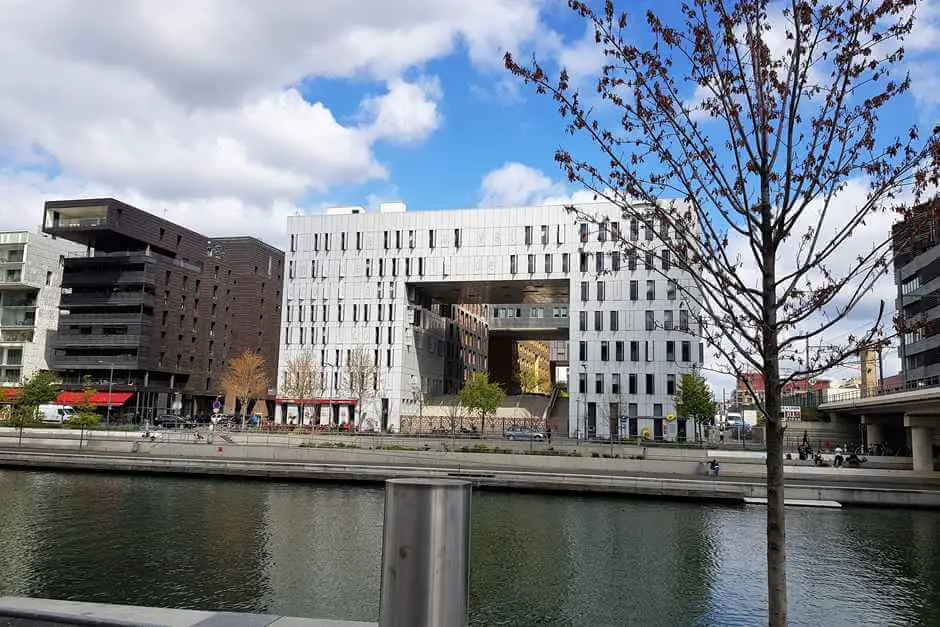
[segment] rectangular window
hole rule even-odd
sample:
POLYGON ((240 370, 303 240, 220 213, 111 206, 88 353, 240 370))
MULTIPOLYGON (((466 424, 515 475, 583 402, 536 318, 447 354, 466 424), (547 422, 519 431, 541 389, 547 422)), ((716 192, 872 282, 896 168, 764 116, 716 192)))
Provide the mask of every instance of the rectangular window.
POLYGON ((580 290, 581 298, 582 302, 587 302, 589 299, 589 283, 586 281, 582 281, 580 286, 580 290))
POLYGON ((604 394, 604 375, 601 373, 596 373, 595 378, 595 394, 604 394))
POLYGON ((527 246, 532 244, 532 226, 524 226, 524 242, 527 246))
POLYGON ((654 312, 650 310, 646 310, 645 315, 645 328, 648 332, 654 330, 655 326, 655 319, 654 312))
POLYGON ((666 216, 661 216, 660 221, 660 238, 665 241, 670 239, 670 229, 668 220, 666 216))
POLYGON ((669 271, 671 266, 670 261, 670 252, 668 249, 664 249, 661 253, 661 257, 662 269, 664 272, 669 271))
POLYGON ((588 311, 579 311, 579 331, 588 331, 588 311))
POLYGON ((406 256, 405 261, 405 275, 407 276, 411 276, 411 258, 406 256))
POLYGON ((588 261, 589 253, 582 252, 580 255, 580 272, 585 273, 587 272, 588 265, 588 261))
POLYGON ((586 223, 579 223, 579 238, 581 243, 587 243, 589 235, 589 225, 586 223))
POLYGON ((367 303, 363 305, 363 318, 364 322, 369 322, 369 304, 367 303))
POLYGON ((361 251, 362 247, 362 233, 357 231, 356 236, 356 249, 361 251))
POLYGON ((599 332, 603 331, 603 311, 594 311, 594 330, 599 332))
POLYGON ((639 361, 639 341, 630 341, 630 361, 635 362, 639 361))
POLYGON ((637 253, 636 249, 632 247, 628 249, 627 254, 628 270, 633 271, 637 270, 637 253))
POLYGON ((529 254, 527 259, 528 263, 528 273, 533 274, 535 273, 536 263, 536 256, 533 254, 529 254))
POLYGON ((603 252, 597 252, 595 255, 595 269, 596 273, 601 274, 605 271, 605 256, 603 252))
POLYGON ((598 230, 597 240, 602 243, 607 241, 607 236, 608 222, 606 221, 602 222, 598 230))
POLYGON ((654 270, 654 252, 648 250, 645 254, 645 266, 644 266, 646 270, 654 270))
POLYGON ((422 257, 418 259, 418 275, 420 276, 424 276, 424 258, 422 257))
POLYGON ((667 395, 672 396, 676 395, 676 378, 674 374, 668 374, 666 378, 666 391, 667 395))
POLYGON ((666 342, 666 362, 675 362, 675 342, 671 340, 666 342))
POLYGON ((341 247, 340 247, 342 251, 346 251, 347 249, 347 234, 348 233, 345 232, 341 233, 341 247))
POLYGON ((313 237, 313 247, 314 251, 319 251, 319 234, 315 233, 313 237))
POLYGON ((579 375, 579 380, 578 389, 580 394, 586 394, 586 382, 587 378, 586 373, 582 372, 579 375))
POLYGON ((612 310, 609 312, 609 316, 610 322, 609 327, 610 331, 619 331, 619 318, 617 310, 612 310))
POLYGON ((617 395, 621 393, 620 387, 621 375, 618 373, 613 373, 612 376, 612 386, 611 390, 612 394, 617 395))
POLYGON ((620 223, 616 221, 610 222, 610 233, 612 241, 617 242, 620 237, 620 223))
POLYGON ((638 301, 638 280, 631 280, 629 284, 629 299, 632 301, 638 301))
POLYGON ((562 253, 562 273, 569 274, 569 253, 562 253))
POLYGON ((414 250, 415 246, 415 231, 413 230, 409 230, 409 248, 414 250))
POLYGON ((392 261, 392 271, 391 273, 394 278, 398 275, 398 258, 392 258, 391 263, 392 261))
POLYGON ((435 232, 432 228, 428 233, 429 248, 434 249, 435 247, 435 232))
POLYGON ((620 255, 619 251, 613 251, 610 253, 611 259, 611 271, 620 271, 620 255))
POLYGON ((344 322, 343 321, 343 309, 344 309, 342 304, 338 304, 337 307, 337 321, 340 323, 344 322))
POLYGON ((651 373, 647 373, 645 376, 645 382, 646 386, 645 388, 646 394, 650 395, 655 394, 655 376, 651 373))
POLYGON ((461 246, 461 232, 459 228, 455 229, 454 230, 454 236, 455 248, 460 248, 461 246))
POLYGON ((389 235, 389 230, 388 232, 387 230, 383 232, 383 246, 385 250, 389 249, 390 240, 389 235))
POLYGON ((579 341, 579 361, 587 361, 587 341, 579 341))
POLYGON ((639 236, 639 224, 637 218, 630 218, 630 241, 636 241, 639 236))
POLYGON ((652 224, 653 217, 648 218, 651 222, 644 224, 644 229, 645 239, 648 241, 652 241, 654 238, 654 230, 652 224))
POLYGON ((654 417, 661 418, 663 415, 663 407, 661 403, 655 403, 653 407, 653 411, 654 417))
POLYGON ((544 258, 545 268, 545 273, 550 275, 553 271, 552 265, 553 259, 553 254, 545 254, 544 258))
POLYGON ((541 225, 541 243, 543 246, 548 245, 549 241, 549 225, 541 225))
POLYGON ((396 230, 395 235, 395 242, 396 246, 395 247, 400 250, 402 247, 402 233, 400 230, 396 230))
POLYGON ((691 343, 688 341, 681 341, 681 361, 686 362, 691 362, 691 343))
MULTIPOLYGON (((638 393, 638 376, 634 373, 630 373, 628 376, 628 393, 634 395, 638 393)), ((633 404, 630 405, 633 406, 633 404)))
POLYGON ((651 301, 656 299, 655 290, 655 280, 646 280, 646 300, 651 301))
POLYGON ((699 342, 698 347, 698 352, 699 354, 698 359, 699 363, 704 363, 704 344, 701 342, 699 342))
POLYGON ((609 341, 601 341, 601 361, 609 361, 609 341))
POLYGON ((679 327, 681 331, 689 331, 689 315, 688 310, 680 309, 679 312, 679 327))
POLYGON ((677 282, 673 279, 667 280, 667 300, 676 300, 677 292, 677 282))
POLYGON ((673 322, 674 324, 673 316, 674 312, 671 310, 664 310, 664 319, 663 326, 664 330, 670 331, 673 330, 673 322))
POLYGON ((624 361, 624 341, 615 341, 615 359, 620 362, 624 361))
POLYGON ((602 281, 598 281, 596 285, 597 295, 597 300, 602 303, 605 299, 605 283, 602 281))
POLYGON ((517 272, 517 256, 515 255, 510 255, 510 274, 516 274, 517 272))
POLYGON ((645 359, 646 362, 650 362, 654 360, 655 348, 655 343, 648 340, 644 341, 645 359))

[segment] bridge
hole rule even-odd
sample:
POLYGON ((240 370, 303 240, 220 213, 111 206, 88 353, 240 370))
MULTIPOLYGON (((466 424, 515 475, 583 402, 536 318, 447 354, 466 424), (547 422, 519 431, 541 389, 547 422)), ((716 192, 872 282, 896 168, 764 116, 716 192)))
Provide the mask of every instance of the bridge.
POLYGON ((909 447, 913 458, 913 470, 923 472, 934 471, 940 439, 940 378, 935 381, 919 382, 918 386, 898 389, 861 390, 861 394, 850 393, 832 398, 818 407, 819 411, 830 414, 833 419, 858 420, 860 425, 865 427, 865 439, 869 447, 886 443, 894 448, 909 447))

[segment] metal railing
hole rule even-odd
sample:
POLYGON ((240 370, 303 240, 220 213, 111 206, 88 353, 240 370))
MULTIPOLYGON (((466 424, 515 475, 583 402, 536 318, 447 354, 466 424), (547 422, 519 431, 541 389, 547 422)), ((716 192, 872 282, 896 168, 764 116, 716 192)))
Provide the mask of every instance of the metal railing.
POLYGON ((934 376, 925 378, 899 385, 887 386, 880 385, 873 388, 863 388, 848 390, 841 393, 828 393, 825 399, 821 400, 820 404, 836 403, 845 401, 878 397, 925 389, 940 387, 940 376, 934 376))
POLYGON ((61 218, 53 223, 49 228, 54 229, 60 229, 83 228, 103 226, 109 222, 106 215, 101 217, 75 218, 61 218))

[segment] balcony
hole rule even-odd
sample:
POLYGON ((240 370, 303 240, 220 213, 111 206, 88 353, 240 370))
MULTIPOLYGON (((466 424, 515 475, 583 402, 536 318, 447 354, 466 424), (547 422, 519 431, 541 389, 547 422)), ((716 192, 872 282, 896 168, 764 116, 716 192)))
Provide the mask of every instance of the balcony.
POLYGON ((7 270, 0 272, 0 285, 13 284, 21 284, 23 281, 23 275, 22 270, 16 269, 18 270, 7 269, 7 270))
POLYGON ((83 348, 100 347, 133 348, 150 345, 150 336, 139 334, 110 335, 100 334, 86 334, 64 333, 59 332, 53 342, 56 348, 83 348))
POLYGON ((81 309, 76 311, 60 315, 59 324, 60 329, 70 325, 122 324, 132 325, 150 325, 154 322, 152 316, 146 316, 139 313, 83 313, 81 309))
POLYGON ((145 270, 140 271, 114 271, 104 270, 80 272, 67 270, 63 275, 62 284, 66 288, 78 285, 127 285, 154 284, 155 276, 153 272, 145 270))
POLYGON ((30 342, 32 342, 34 337, 34 329, 31 327, 19 329, 13 328, 5 328, 0 331, 0 343, 5 344, 20 344, 30 342))
POLYGON ((22 316, 6 315, 0 318, 0 328, 8 329, 9 328, 15 329, 32 328, 35 326, 35 317, 31 316, 22 316))
POLYGON ((107 215, 102 216, 82 217, 61 217, 46 228, 52 229, 65 230, 78 230, 90 228, 98 228, 107 226, 108 222, 107 215))
POLYGON ((114 368, 127 369, 135 369, 139 367, 140 359, 136 356, 112 356, 90 355, 54 355, 49 362, 53 369, 64 368, 62 369, 73 368, 94 369, 109 368, 113 364, 114 368))
POLYGON ((61 298, 60 309, 71 309, 77 307, 86 307, 127 306, 135 306, 140 305, 153 307, 154 303, 154 295, 143 292, 115 292, 110 294, 86 293, 79 293, 63 294, 61 298))

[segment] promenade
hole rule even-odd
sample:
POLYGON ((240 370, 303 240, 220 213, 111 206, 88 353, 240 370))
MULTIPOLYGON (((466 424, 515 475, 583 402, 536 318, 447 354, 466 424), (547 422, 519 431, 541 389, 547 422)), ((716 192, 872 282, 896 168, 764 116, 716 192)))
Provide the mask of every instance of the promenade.
MULTIPOLYGON (((79 433, 67 430, 30 430, 21 445, 13 430, 0 430, 0 466, 22 468, 227 476, 287 481, 293 480, 380 483, 395 477, 463 477, 481 489, 522 490, 583 494, 587 493, 702 500, 744 504, 765 498, 763 454, 759 452, 709 450, 690 448, 645 448, 629 445, 583 445, 573 448, 564 446, 549 456, 546 444, 437 439, 401 443, 401 439, 348 436, 273 436, 241 434, 197 442, 192 434, 176 433, 153 442, 141 439, 137 433, 94 431, 79 450, 79 433), (721 460, 720 477, 705 476, 706 460, 721 460)), ((793 462, 786 467, 787 500, 799 505, 940 507, 940 475, 868 466, 860 468, 822 468, 793 462)))

